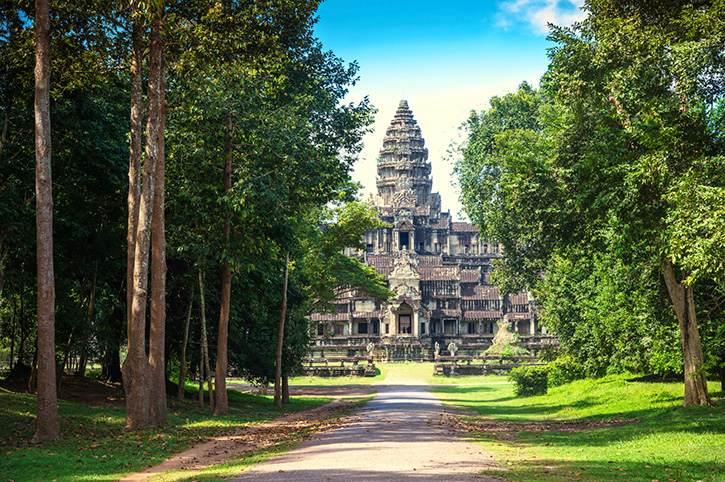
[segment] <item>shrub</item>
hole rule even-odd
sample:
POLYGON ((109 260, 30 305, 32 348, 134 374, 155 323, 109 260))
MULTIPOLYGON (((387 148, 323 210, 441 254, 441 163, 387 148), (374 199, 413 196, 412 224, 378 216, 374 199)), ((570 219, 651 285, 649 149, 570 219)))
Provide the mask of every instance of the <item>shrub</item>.
POLYGON ((547 365, 548 371, 548 386, 554 387, 566 384, 585 377, 585 371, 583 367, 574 360, 571 356, 564 355, 551 362, 547 365))
POLYGON ((547 394, 548 384, 548 367, 528 366, 530 367, 521 367, 513 369, 509 375, 509 380, 514 381, 514 393, 518 396, 530 396, 543 394, 547 394))

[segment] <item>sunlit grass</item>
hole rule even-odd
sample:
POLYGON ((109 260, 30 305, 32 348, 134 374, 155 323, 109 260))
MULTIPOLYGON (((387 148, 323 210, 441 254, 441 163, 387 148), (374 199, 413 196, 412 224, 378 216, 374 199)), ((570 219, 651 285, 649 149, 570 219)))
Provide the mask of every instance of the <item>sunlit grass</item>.
POLYGON ((55 481, 59 482, 115 480, 161 462, 173 454, 183 451, 192 445, 229 432, 246 425, 268 421, 284 413, 312 408, 327 402, 328 398, 295 398, 281 411, 273 409, 272 397, 247 394, 229 390, 230 409, 228 415, 211 417, 208 408, 199 409, 195 400, 180 401, 173 399, 168 400, 168 425, 157 430, 123 432, 125 409, 121 407, 91 407, 81 404, 59 401, 59 415, 61 422, 61 439, 33 447, 27 444, 35 428, 36 396, 0 391, 0 439, 3 445, 0 449, 0 481, 11 480, 16 482, 55 481))
MULTIPOLYGON (((435 387, 433 391, 448 404, 474 411, 488 418, 510 422, 609 421, 626 420, 636 422, 628 425, 574 432, 548 430, 519 432, 515 441, 509 441, 491 433, 479 433, 476 438, 489 450, 497 451, 504 467, 504 478, 518 482, 541 481, 576 481, 686 481, 725 482, 725 401, 713 382, 709 387, 717 406, 713 408, 703 407, 681 408, 684 386, 680 383, 646 383, 629 381, 627 376, 612 376, 599 380, 583 380, 549 390, 547 395, 523 398, 514 396, 511 385, 435 387)), ((502 471, 498 470, 488 474, 502 476, 502 471)))

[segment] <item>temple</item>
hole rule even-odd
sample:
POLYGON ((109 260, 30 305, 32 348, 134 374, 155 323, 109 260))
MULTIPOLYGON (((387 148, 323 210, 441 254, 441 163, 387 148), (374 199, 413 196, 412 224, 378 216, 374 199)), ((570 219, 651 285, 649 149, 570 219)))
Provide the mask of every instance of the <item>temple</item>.
POLYGON ((386 133, 377 163, 377 195, 372 195, 372 202, 382 220, 390 226, 365 233, 366 252, 348 252, 385 276, 389 287, 396 295, 390 304, 383 304, 348 293, 337 300, 336 313, 314 313, 311 318, 318 330, 312 351, 327 356, 349 356, 362 349, 369 349, 379 361, 432 360, 435 342, 444 347, 453 341, 462 354, 478 355, 490 346, 501 321, 521 337, 522 345, 534 353, 553 340, 538 326, 535 301, 528 292, 512 294, 501 293, 490 281, 493 261, 501 257, 501 247, 495 242, 481 237, 475 224, 453 221, 449 211, 441 212, 441 196, 432 190, 431 166, 422 133, 407 102, 402 100, 386 133))

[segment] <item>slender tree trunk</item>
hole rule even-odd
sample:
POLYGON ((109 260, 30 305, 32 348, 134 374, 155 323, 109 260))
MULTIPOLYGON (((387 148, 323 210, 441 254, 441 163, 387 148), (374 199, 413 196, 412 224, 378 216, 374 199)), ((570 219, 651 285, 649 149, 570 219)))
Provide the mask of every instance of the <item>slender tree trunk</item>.
POLYGON ((110 382, 122 382, 122 376, 120 356, 120 344, 123 339, 124 317, 124 313, 120 306, 116 306, 108 318, 108 323, 110 327, 110 336, 106 341, 102 363, 102 368, 101 379, 110 382))
POLYGON ((289 383, 288 376, 283 374, 282 379, 282 404, 287 404, 290 402, 289 383))
POLYGON ((127 246, 127 323, 131 323, 131 308, 133 298, 135 250, 138 221, 141 190, 141 166, 143 135, 143 74, 142 70, 143 54, 143 28, 141 22, 140 12, 134 11, 132 23, 132 53, 130 66, 131 86, 130 142, 129 174, 128 211, 127 246))
POLYGON ((91 331, 96 289, 97 282, 98 260, 96 260, 93 279, 89 301, 87 324, 83 331, 82 344, 76 374, 82 377, 85 376, 87 361, 88 345, 91 331))
POLYGON ((2 153, 7 137, 7 131, 8 131, 10 107, 13 105, 11 104, 6 108, 4 116, 2 132, 0 135, 0 154, 2 153))
MULTIPOLYGON (((228 333, 231 297, 231 271, 228 259, 224 259, 222 264, 221 281, 221 306, 217 345, 216 377, 215 381, 216 395, 216 402, 214 410, 214 415, 225 414, 228 410, 228 400, 226 388, 226 376, 228 365, 227 349, 228 345, 228 333)), ((228 113, 228 127, 225 144, 226 156, 223 179, 225 193, 231 192, 231 171, 233 150, 232 146, 233 130, 233 123, 232 114, 228 113)), ((230 218, 227 207, 224 217, 224 235, 226 246, 230 246, 230 218)))
POLYGON ((707 388, 707 382, 704 370, 704 361, 696 319, 692 288, 685 285, 678 280, 671 261, 667 260, 664 267, 664 276, 667 288, 675 309, 680 328, 683 357, 685 391, 683 406, 700 405, 712 405, 707 388))
POLYGON ((192 284, 192 291, 191 291, 185 324, 183 340, 181 350, 181 356, 178 381, 177 399, 184 400, 187 363, 186 360, 186 352, 188 344, 190 325, 194 294, 194 284, 192 284))
MULTIPOLYGON (((201 309, 201 341, 203 358, 202 359, 205 364, 205 370, 208 382, 208 386, 211 412, 214 413, 215 401, 214 393, 212 389, 212 376, 210 366, 208 346, 207 338, 206 321, 205 298, 205 293, 203 279, 203 272, 200 268, 199 273, 200 299, 201 309)), ((202 369, 202 374, 205 372, 202 369)))
POLYGON ((204 378, 203 347, 200 342, 200 348, 199 371, 199 387, 198 402, 199 408, 203 408, 204 404, 204 378))
POLYGON ((149 428, 154 425, 153 414, 149 397, 152 387, 151 365, 146 354, 145 341, 146 309, 148 294, 148 265, 151 242, 151 226, 152 222, 156 179, 157 143, 153 141, 158 138, 158 93, 154 91, 160 86, 158 76, 160 72, 158 52, 160 47, 158 39, 152 41, 149 62, 148 116, 146 134, 147 139, 136 231, 133 267, 133 281, 130 286, 132 293, 132 300, 128 325, 128 354, 122 368, 127 407, 125 429, 149 428))
POLYGON ((28 393, 36 393, 37 376, 38 356, 38 351, 36 347, 31 365, 31 369, 30 374, 28 381, 28 393))
POLYGON ((16 329, 18 322, 17 296, 13 295, 13 307, 12 328, 10 340, 11 341, 10 350, 10 360, 9 369, 11 373, 14 367, 14 357, 15 345, 16 329))
POLYGON ((282 353, 287 300, 288 275, 289 267, 289 252, 286 256, 282 297, 281 313, 278 330, 278 339, 276 356, 275 371, 274 408, 282 408, 281 383, 282 361, 282 353))
POLYGON ((32 439, 33 443, 57 439, 59 435, 59 425, 57 407, 55 349, 55 328, 54 323, 55 299, 53 252, 53 211, 51 161, 50 88, 50 37, 49 0, 36 0, 36 21, 35 113, 36 189, 37 268, 38 297, 37 310, 38 332, 38 386, 36 431, 32 439))
POLYGON ((62 376, 65 371, 70 355, 71 349, 74 339, 74 330, 71 330, 68 340, 63 350, 63 356, 62 361, 59 366, 55 373, 56 377, 56 389, 59 390, 62 382, 62 376))
POLYGON ((152 20, 151 33, 152 52, 157 56, 151 62, 151 68, 156 67, 159 71, 149 75, 149 95, 156 95, 154 119, 157 125, 155 138, 147 137, 147 145, 152 142, 156 151, 156 176, 152 223, 152 245, 150 323, 149 346, 149 360, 152 376, 150 398, 152 424, 156 426, 165 425, 167 421, 165 344, 166 302, 165 296, 167 267, 166 256, 164 189, 165 163, 165 151, 164 147, 165 133, 165 76, 166 64, 165 53, 166 49, 161 22, 165 14, 165 7, 162 2, 156 17, 152 20), (156 84, 151 86, 152 79, 156 84))
MULTIPOLYGON (((135 7, 132 12, 131 57, 130 69, 131 85, 130 141, 128 208, 127 246, 127 277, 126 281, 127 297, 127 324, 129 355, 124 362, 122 370, 127 401, 127 407, 134 407, 131 411, 131 420, 127 417, 126 424, 127 428, 144 427, 148 424, 147 410, 140 408, 143 403, 143 393, 147 390, 144 386, 147 375, 142 358, 146 359, 144 346, 145 340, 145 320, 139 318, 139 312, 134 315, 133 308, 136 282, 134 277, 135 269, 137 236, 139 224, 139 213, 141 198, 141 164, 143 140, 143 30, 141 14, 135 7)), ((110 371, 110 357, 107 351, 106 362, 110 371)))

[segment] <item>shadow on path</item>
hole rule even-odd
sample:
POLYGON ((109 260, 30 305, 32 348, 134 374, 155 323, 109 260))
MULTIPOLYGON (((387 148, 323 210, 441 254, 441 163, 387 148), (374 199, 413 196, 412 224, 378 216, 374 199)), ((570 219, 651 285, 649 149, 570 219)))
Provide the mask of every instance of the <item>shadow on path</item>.
POLYGON ((493 481, 497 479, 475 474, 493 465, 493 454, 482 451, 480 447, 457 438, 454 430, 447 421, 447 411, 436 396, 426 390, 425 385, 406 380, 394 380, 392 385, 377 385, 378 395, 364 407, 353 414, 346 426, 324 433, 309 441, 303 443, 290 452, 253 467, 235 480, 240 481, 336 481, 340 482, 428 480, 445 481, 493 481))

